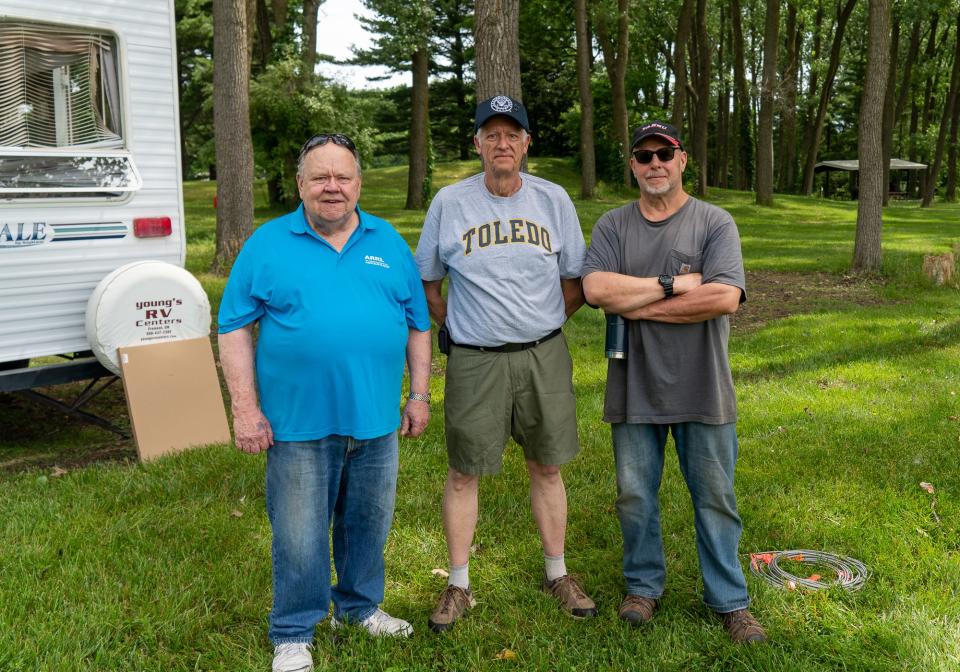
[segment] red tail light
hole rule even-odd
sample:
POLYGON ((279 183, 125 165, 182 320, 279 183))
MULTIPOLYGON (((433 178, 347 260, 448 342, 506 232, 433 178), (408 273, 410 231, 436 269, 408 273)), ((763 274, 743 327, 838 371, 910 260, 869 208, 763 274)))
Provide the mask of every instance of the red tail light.
POLYGON ((172 223, 170 217, 157 217, 153 218, 136 218, 133 222, 133 229, 135 237, 161 237, 170 236, 172 232, 172 223))

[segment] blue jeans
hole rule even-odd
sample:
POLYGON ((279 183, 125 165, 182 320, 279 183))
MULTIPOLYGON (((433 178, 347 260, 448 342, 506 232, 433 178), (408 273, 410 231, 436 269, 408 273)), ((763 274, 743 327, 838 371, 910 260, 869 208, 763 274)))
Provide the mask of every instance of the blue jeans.
POLYGON ((266 502, 273 533, 273 608, 270 615, 269 636, 274 644, 312 641, 316 624, 326 617, 332 596, 335 617, 340 621, 354 622, 362 620, 374 612, 384 597, 384 548, 393 517, 398 466, 398 436, 394 432, 379 438, 360 440, 345 436, 332 435, 315 441, 297 442, 277 441, 267 452, 266 502), (332 589, 329 545, 331 518, 333 527, 333 555, 338 581, 332 589))
POLYGON ((711 425, 695 422, 683 422, 666 425, 618 423, 611 425, 616 465, 618 493, 616 505, 624 541, 623 568, 628 594, 657 599, 663 595, 666 575, 658 497, 664 462, 664 452, 668 431, 673 433, 680 467, 692 499, 699 561, 704 585, 704 603, 721 614, 749 606, 745 577, 737 555, 742 526, 737 510, 734 489, 734 470, 738 448, 735 424, 711 425))

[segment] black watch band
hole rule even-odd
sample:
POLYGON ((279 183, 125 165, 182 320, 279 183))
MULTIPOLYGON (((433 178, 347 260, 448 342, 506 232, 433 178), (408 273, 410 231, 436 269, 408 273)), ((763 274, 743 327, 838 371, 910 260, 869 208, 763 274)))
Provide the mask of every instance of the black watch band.
POLYGON ((674 277, 670 275, 661 275, 657 278, 659 283, 663 289, 665 294, 665 298, 670 298, 673 294, 674 277))

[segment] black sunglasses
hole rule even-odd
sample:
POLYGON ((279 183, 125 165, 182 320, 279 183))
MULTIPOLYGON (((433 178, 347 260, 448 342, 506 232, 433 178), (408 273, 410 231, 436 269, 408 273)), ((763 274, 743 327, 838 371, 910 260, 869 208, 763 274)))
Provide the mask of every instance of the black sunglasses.
POLYGON ((638 163, 644 165, 651 163, 655 154, 661 163, 669 163, 674 157, 678 147, 662 147, 655 150, 637 150, 633 152, 633 156, 638 163))
POLYGON ((337 133, 331 134, 318 134, 313 136, 305 142, 300 151, 301 158, 312 149, 318 146, 322 146, 330 142, 346 148, 357 157, 357 150, 355 145, 349 137, 343 134, 337 133))

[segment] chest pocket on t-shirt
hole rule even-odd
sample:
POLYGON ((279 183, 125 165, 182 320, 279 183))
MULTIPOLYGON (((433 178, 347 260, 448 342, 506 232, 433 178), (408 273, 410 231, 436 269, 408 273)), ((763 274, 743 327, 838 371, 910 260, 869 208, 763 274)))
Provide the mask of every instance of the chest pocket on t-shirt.
POLYGON ((702 271, 702 254, 687 254, 673 248, 670 253, 670 275, 679 275, 687 273, 698 273, 702 271))

